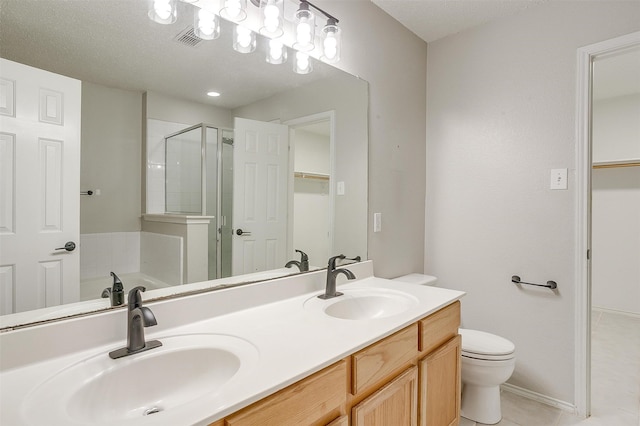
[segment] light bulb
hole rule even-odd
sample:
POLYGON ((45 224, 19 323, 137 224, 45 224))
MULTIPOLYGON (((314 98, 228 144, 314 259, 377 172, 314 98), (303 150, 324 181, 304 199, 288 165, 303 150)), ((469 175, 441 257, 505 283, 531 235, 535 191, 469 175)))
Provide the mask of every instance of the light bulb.
POLYGON ((197 30, 205 37, 209 38, 214 35, 215 31, 216 31, 215 14, 207 10, 201 9, 198 12, 197 30))
POLYGON ((267 57, 266 59, 268 63, 275 64, 281 64, 285 62, 287 58, 287 52, 281 40, 275 39, 271 39, 269 42, 269 47, 267 57))
POLYGON ((220 10, 220 15, 224 18, 231 21, 235 22, 239 22, 244 20, 248 16, 245 9, 246 5, 246 0, 225 0, 221 2, 222 6, 220 10))
POLYGON ((275 60, 279 60, 282 56, 283 50, 283 44, 280 42, 276 40, 271 40, 269 43, 270 51, 269 49, 271 57, 275 60))
POLYGON ((150 5, 148 14, 149 18, 158 23, 163 24, 171 24, 175 22, 177 17, 176 14, 176 0, 152 0, 148 3, 150 5))
POLYGON ((296 52, 296 59, 294 65, 294 71, 299 74, 306 74, 311 73, 312 69, 310 60, 309 55, 303 52, 296 52))
POLYGON ((303 20, 297 25, 296 30, 296 38, 297 42, 303 45, 308 44, 311 40, 311 27, 307 21, 303 20))
POLYGON ((168 19, 171 14, 172 9, 170 4, 168 0, 155 0, 154 3, 154 9, 157 15, 162 19, 168 19))
POLYGON ((309 3, 305 1, 301 1, 299 10, 295 14, 295 26, 296 38, 293 47, 295 50, 309 51, 313 50, 314 46, 315 24, 315 18, 309 9, 309 3))
POLYGON ((259 29, 261 34, 273 39, 279 37, 284 33, 282 17, 283 13, 281 9, 283 6, 283 0, 261 0, 262 16, 262 27, 259 29))
POLYGON ((337 24, 337 20, 334 18, 329 18, 326 25, 323 29, 324 36, 323 45, 323 54, 321 58, 324 62, 333 63, 340 61, 340 47, 341 31, 337 24))
POLYGON ((255 34, 249 29, 245 27, 240 25, 236 25, 234 35, 233 48, 237 51, 241 53, 250 53, 254 51, 256 47, 256 41, 255 34))
POLYGON ((334 37, 328 36, 327 37, 324 41, 323 45, 324 49, 324 55, 329 59, 331 59, 335 57, 337 53, 337 41, 334 37))
POLYGON ((226 10, 229 17, 233 18, 237 18, 239 15, 241 11, 241 6, 239 1, 237 0, 226 0, 225 3, 226 10))
POLYGON ((243 47, 247 47, 250 45, 251 41, 251 37, 250 30, 244 27, 238 27, 238 41, 239 45, 243 47))

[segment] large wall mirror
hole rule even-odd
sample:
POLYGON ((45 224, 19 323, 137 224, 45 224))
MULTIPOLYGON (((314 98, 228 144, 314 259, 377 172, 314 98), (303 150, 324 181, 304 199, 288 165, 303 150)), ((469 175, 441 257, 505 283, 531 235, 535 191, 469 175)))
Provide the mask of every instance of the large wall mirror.
MULTIPOLYGON (((292 58, 280 66, 265 62, 269 42, 258 35, 256 51, 245 55, 232 49, 233 23, 221 20, 221 37, 208 41, 192 37, 195 5, 179 2, 177 23, 162 26, 147 18, 147 2, 126 0, 0 0, 0 31, 4 104, 9 91, 20 108, 23 73, 10 73, 10 67, 24 65, 81 81, 79 164, 64 163, 64 170, 78 168, 72 199, 78 218, 73 225, 49 230, 47 245, 31 238, 16 244, 27 217, 39 217, 37 191, 27 193, 18 153, 21 137, 8 123, 11 115, 2 110, 3 195, 0 271, 0 329, 110 308, 109 299, 102 297, 104 289, 111 286, 113 271, 127 287, 146 285, 148 299, 299 273, 300 251, 306 254, 311 270, 325 267, 329 256, 342 253, 367 259, 368 82, 312 58, 313 71, 305 75, 293 72, 292 58), (260 136, 272 141, 277 134, 277 148, 283 155, 278 171, 263 176, 252 175, 249 165, 263 160, 240 155, 260 136), (15 247, 26 247, 39 256, 25 274, 18 263, 15 247), (76 250, 57 250, 75 238, 62 232, 77 228, 76 250), (278 212, 259 225, 252 211, 278 212), (60 259, 75 259, 75 265, 59 267, 60 259), (75 270, 69 280, 60 272, 63 268, 75 270), (21 206, 21 199, 30 199, 31 207, 21 206), (270 225, 274 215, 279 217, 277 228, 270 225), (221 93, 218 97, 206 96, 211 90, 221 93), (264 251, 251 251, 260 244, 264 251), (263 207, 253 203, 260 197, 263 207), (255 243, 261 237, 268 243, 255 243)), ((38 189, 49 177, 31 181, 38 189)), ((55 143, 42 152, 57 152, 55 143)), ((285 2, 285 12, 296 5, 285 2)))

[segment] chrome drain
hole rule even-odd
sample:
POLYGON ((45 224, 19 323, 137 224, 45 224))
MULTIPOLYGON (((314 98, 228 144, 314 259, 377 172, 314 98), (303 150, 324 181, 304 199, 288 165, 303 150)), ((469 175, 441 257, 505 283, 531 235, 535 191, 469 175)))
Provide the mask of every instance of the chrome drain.
POLYGON ((153 407, 144 411, 143 415, 146 416, 158 413, 162 411, 162 408, 158 407, 153 407))

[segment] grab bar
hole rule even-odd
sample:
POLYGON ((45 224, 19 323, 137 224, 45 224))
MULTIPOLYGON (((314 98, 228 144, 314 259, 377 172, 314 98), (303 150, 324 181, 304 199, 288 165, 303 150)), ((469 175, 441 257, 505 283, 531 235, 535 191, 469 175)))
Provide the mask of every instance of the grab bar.
POLYGON ((557 283, 554 281, 549 281, 548 280, 546 284, 538 284, 521 281, 521 280, 520 276, 515 275, 511 277, 511 282, 517 284, 523 284, 537 286, 541 287, 545 287, 553 290, 557 288, 557 283))

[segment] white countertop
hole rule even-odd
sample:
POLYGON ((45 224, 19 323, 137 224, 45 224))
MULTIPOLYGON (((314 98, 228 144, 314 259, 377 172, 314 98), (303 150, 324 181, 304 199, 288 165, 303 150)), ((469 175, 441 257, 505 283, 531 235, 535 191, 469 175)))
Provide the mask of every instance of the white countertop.
MULTIPOLYGON (((388 288, 404 292, 415 297, 417 303, 405 311, 389 317, 370 320, 349 320, 330 317, 317 310, 304 308, 305 301, 316 297, 321 291, 316 290, 273 301, 266 297, 259 305, 230 308, 231 312, 218 314, 212 308, 212 317, 194 322, 161 328, 153 327, 144 329, 148 340, 183 334, 208 333, 231 335, 242 338, 257 347, 258 357, 250 372, 231 382, 220 394, 204 397, 160 413, 135 419, 130 423, 118 423, 141 425, 180 424, 207 425, 303 378, 393 333, 462 297, 463 292, 404 283, 369 276, 340 285, 338 289, 377 288, 388 288)), ((123 346, 123 342, 120 338, 82 350, 58 351, 21 362, 17 359, 7 359, 0 373, 0 423, 13 426, 35 424, 21 406, 29 392, 44 380, 68 366, 100 353, 105 353, 123 346)), ((268 283, 272 286, 295 286, 304 281, 315 280, 316 284, 303 286, 304 290, 321 285, 324 271, 284 278, 268 283)), ((31 342, 11 350, 27 353, 38 350, 52 341, 31 342)), ((75 333, 84 325, 81 318, 73 325, 56 324, 60 333, 75 333)), ((155 313, 159 324, 169 315, 162 305, 149 305, 155 313)), ((238 289, 227 289, 225 297, 246 296, 238 289)), ((217 292, 193 296, 193 308, 205 298, 217 292)), ((13 345, 30 336, 14 336, 5 342, 13 345)), ((71 418, 64 418, 64 424, 70 426, 84 424, 71 418)), ((59 343, 64 344, 70 337, 59 336, 59 343)), ((2 355, 12 357, 5 346, 2 355)), ((119 319, 121 324, 123 313, 118 312, 119 319)), ((183 304, 190 301, 180 299, 183 304)), ((373 267, 363 269, 371 271, 373 267)))

